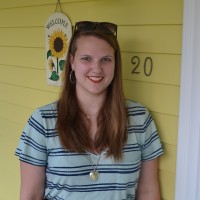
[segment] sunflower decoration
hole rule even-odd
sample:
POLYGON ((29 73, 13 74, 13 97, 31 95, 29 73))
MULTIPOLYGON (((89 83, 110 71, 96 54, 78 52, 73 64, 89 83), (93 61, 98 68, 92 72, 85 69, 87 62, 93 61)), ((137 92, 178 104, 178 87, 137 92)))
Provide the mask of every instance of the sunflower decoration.
POLYGON ((54 62, 53 64, 53 60, 54 59, 50 58, 48 63, 49 67, 49 69, 52 73, 55 67, 54 62))
POLYGON ((49 61, 49 68, 52 73, 50 79, 54 81, 58 81, 59 79, 60 70, 61 71, 63 71, 65 63, 65 62, 66 61, 61 58, 66 54, 68 45, 68 40, 66 34, 61 30, 55 30, 49 37, 49 50, 47 53, 47 60, 50 56, 51 58, 49 61), (52 57, 56 59, 56 64, 58 65, 54 65, 54 63, 52 57))
POLYGON ((54 32, 53 33, 50 37, 49 40, 49 45, 51 52, 54 57, 59 58, 64 57, 62 56, 66 53, 67 49, 67 38, 65 34, 64 34, 62 30, 58 30, 54 32))

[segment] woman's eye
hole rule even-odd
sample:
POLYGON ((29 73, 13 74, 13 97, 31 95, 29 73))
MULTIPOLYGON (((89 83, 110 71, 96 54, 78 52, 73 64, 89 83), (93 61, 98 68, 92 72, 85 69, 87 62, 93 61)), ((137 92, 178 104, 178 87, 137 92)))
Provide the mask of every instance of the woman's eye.
POLYGON ((112 61, 111 58, 107 57, 101 59, 103 60, 101 61, 106 62, 111 62, 112 61))
POLYGON ((87 61, 91 61, 91 58, 89 57, 84 57, 80 59, 83 59, 81 60, 87 61))

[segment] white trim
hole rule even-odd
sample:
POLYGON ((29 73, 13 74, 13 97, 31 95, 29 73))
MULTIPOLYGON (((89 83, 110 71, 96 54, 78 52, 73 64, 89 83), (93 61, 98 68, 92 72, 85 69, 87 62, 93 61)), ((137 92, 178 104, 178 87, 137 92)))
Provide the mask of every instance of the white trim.
POLYGON ((200 200, 200 175, 199 171, 200 167, 200 22, 198 21, 200 18, 200 4, 199 0, 184 0, 183 32, 182 62, 181 73, 180 103, 179 122, 179 127, 177 162, 176 177, 176 181, 175 200, 200 200))

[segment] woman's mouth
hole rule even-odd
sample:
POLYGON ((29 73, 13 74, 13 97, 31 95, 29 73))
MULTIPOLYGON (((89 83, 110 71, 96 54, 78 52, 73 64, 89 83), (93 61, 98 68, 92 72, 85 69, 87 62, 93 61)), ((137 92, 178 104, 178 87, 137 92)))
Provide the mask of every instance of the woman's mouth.
POLYGON ((93 82, 97 82, 95 83, 102 81, 104 77, 100 76, 88 76, 88 79, 92 81, 93 82))

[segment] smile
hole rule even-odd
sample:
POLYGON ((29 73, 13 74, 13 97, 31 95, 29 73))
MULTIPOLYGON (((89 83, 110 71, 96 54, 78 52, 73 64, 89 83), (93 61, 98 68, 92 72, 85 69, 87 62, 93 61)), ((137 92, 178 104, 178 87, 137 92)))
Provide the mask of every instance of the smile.
POLYGON ((102 76, 88 76, 88 79, 94 82, 99 82, 104 79, 103 78, 102 76))

